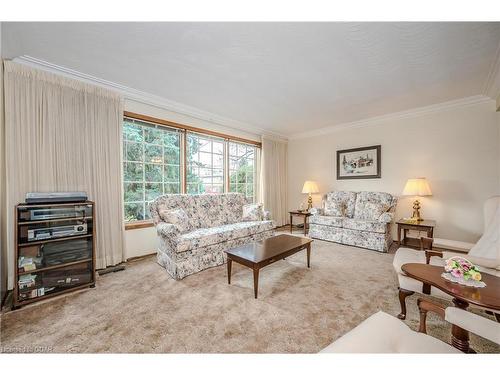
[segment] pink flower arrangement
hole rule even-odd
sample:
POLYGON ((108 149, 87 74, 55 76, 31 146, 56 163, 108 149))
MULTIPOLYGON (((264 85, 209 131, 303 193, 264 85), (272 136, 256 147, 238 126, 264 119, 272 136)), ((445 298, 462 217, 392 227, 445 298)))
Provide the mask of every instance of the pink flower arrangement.
POLYGON ((466 259, 457 256, 447 259, 445 265, 445 271, 450 273, 453 277, 466 280, 472 279, 476 281, 481 281, 481 274, 476 266, 466 259))

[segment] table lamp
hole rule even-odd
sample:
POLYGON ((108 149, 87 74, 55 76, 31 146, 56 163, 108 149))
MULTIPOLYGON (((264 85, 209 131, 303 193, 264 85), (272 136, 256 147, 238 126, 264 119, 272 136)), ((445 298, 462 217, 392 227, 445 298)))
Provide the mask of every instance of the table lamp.
POLYGON ((303 194, 309 194, 308 199, 308 206, 307 210, 309 211, 312 207, 312 194, 315 193, 319 193, 319 190, 317 185, 316 182, 312 181, 305 181, 302 191, 303 194))
POLYGON ((420 178, 408 179, 405 186, 402 194, 406 196, 415 196, 416 198, 413 205, 413 209, 412 220, 417 221, 423 221, 420 215, 420 203, 417 197, 426 196, 431 196, 432 194, 431 190, 426 178, 422 177, 420 178))

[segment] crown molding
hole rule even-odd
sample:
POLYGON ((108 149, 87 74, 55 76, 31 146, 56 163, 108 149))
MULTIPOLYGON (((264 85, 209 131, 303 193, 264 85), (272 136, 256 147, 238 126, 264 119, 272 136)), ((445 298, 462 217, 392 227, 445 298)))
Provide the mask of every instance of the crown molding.
POLYGON ((491 66, 487 77, 483 86, 483 94, 486 95, 495 100, 500 96, 500 42, 496 52, 495 58, 491 66))
POLYGON ((309 131, 296 133, 286 136, 280 133, 267 130, 261 127, 225 117, 205 111, 152 94, 64 67, 26 55, 14 58, 13 61, 74 79, 106 88, 120 93, 127 99, 159 108, 196 119, 209 122, 224 127, 277 140, 287 141, 289 139, 297 139, 306 138, 328 134, 347 129, 359 128, 376 125, 386 121, 420 116, 449 109, 488 101, 496 97, 491 95, 497 85, 500 93, 500 47, 484 86, 483 95, 472 96, 436 104, 369 118, 357 121, 332 125, 309 131))
POLYGON ((12 61, 20 63, 70 78, 100 86, 120 93, 126 99, 149 105, 200 120, 206 121, 220 126, 245 132, 251 134, 272 136, 279 139, 288 140, 287 136, 276 132, 270 131, 256 125, 243 122, 222 116, 177 102, 152 94, 113 82, 68 68, 26 55, 12 59, 12 61))
POLYGON ((292 134, 288 139, 297 139, 313 137, 337 132, 342 130, 360 128, 370 126, 379 125, 386 121, 409 118, 421 116, 447 110, 458 107, 466 106, 484 102, 492 101, 492 99, 484 95, 477 95, 468 97, 427 106, 414 108, 406 111, 396 112, 385 115, 373 117, 357 121, 333 125, 314 130, 292 134))

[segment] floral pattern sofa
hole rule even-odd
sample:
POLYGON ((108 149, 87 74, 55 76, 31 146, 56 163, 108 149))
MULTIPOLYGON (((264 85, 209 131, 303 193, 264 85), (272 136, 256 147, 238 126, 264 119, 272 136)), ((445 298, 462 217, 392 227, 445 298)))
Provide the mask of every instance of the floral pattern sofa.
POLYGON ((394 214, 397 203, 397 197, 384 192, 367 192, 336 191, 325 194, 322 208, 313 208, 311 212, 309 237, 370 249, 386 253, 392 243, 391 224, 394 218, 394 214))
POLYGON ((178 280, 208 268, 224 264, 227 259, 224 250, 239 246, 248 243, 265 239, 274 235, 275 224, 270 220, 269 213, 263 210, 262 205, 254 204, 247 205, 244 195, 239 193, 228 193, 224 194, 205 194, 201 195, 169 194, 159 197, 150 204, 150 210, 159 238, 159 247, 157 253, 157 260, 174 279, 178 280), (164 221, 171 217, 173 212, 175 218, 180 216, 180 220, 164 221))

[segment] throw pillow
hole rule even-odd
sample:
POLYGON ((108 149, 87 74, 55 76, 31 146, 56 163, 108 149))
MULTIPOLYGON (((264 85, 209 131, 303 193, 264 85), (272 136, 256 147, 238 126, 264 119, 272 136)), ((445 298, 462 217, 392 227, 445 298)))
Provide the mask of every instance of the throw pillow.
POLYGON ((327 216, 341 217, 345 216, 346 206, 345 202, 333 200, 334 201, 328 201, 325 203, 324 214, 327 216))
POLYGON ((179 231, 180 233, 184 233, 190 230, 189 222, 189 218, 186 213, 183 209, 172 209, 170 210, 164 209, 159 211, 159 214, 163 221, 173 224, 179 231))
POLYGON ((245 221, 262 221, 263 219, 263 215, 262 204, 247 204, 243 206, 243 215, 242 220, 245 221))
POLYGON ((373 202, 367 201, 364 205, 360 212, 356 211, 356 215, 358 219, 369 221, 374 221, 378 220, 381 215, 389 209, 388 205, 377 202, 373 202))

